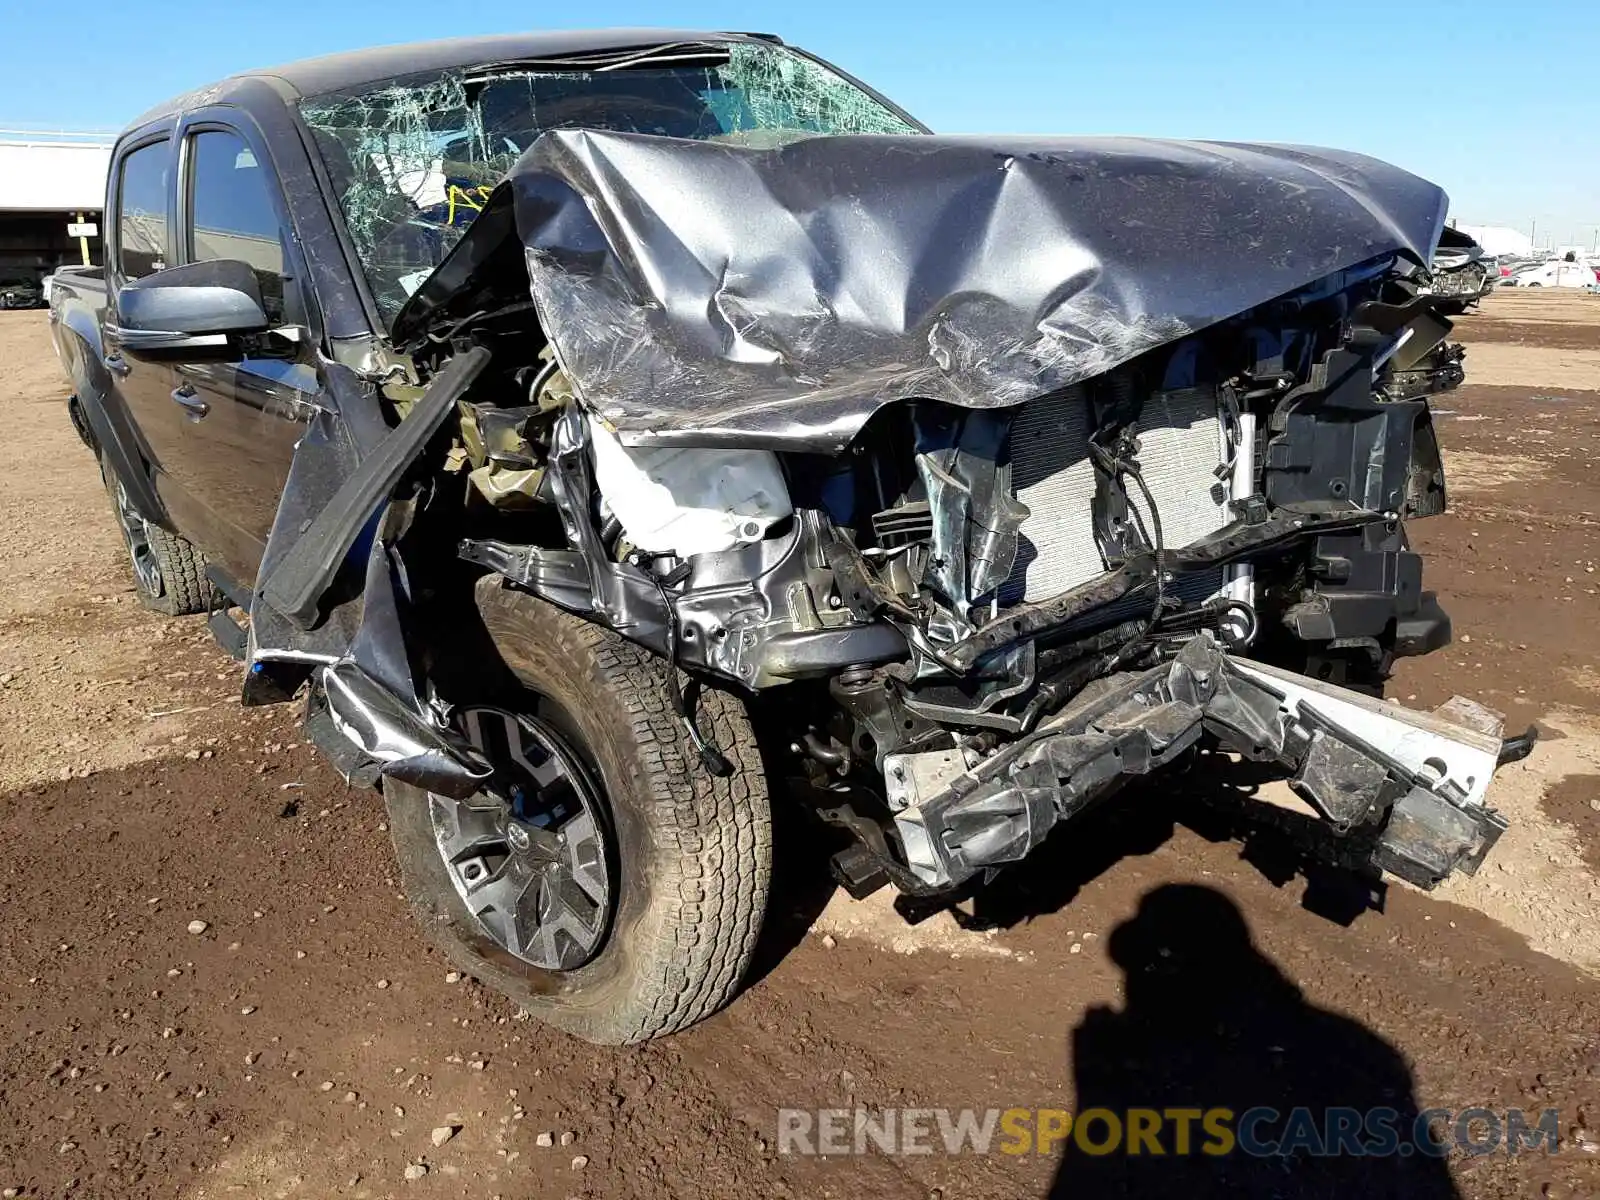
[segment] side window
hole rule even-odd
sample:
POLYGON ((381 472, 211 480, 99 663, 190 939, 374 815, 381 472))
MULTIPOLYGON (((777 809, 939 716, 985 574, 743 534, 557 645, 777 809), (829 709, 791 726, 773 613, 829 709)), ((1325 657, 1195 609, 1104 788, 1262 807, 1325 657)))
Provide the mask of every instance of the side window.
POLYGON ((249 264, 258 276, 268 316, 282 320, 284 259, 278 218, 269 189, 274 185, 246 142, 232 132, 204 131, 192 137, 189 182, 189 261, 236 260, 249 264))
POLYGON ((118 192, 117 267, 124 278, 133 279, 164 269, 167 263, 167 171, 170 158, 170 144, 164 140, 136 149, 122 159, 118 192))

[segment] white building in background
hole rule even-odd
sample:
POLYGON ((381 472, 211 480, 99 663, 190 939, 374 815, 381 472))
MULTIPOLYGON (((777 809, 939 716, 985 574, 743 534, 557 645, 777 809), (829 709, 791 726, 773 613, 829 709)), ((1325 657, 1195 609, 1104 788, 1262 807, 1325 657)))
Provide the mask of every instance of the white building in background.
POLYGON ((60 265, 100 263, 102 216, 112 139, 106 135, 0 129, 0 284, 22 280, 36 281, 60 265))
POLYGON ((1530 256, 1533 252, 1533 244, 1530 236, 1512 228, 1486 225, 1456 224, 1455 228, 1471 237, 1482 246, 1486 254, 1494 257, 1505 256, 1530 256))

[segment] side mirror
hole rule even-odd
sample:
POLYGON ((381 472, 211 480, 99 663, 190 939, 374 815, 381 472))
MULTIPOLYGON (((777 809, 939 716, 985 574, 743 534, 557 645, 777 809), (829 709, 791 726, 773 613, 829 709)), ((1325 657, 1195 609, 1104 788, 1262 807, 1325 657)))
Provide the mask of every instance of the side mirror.
POLYGON ((116 295, 117 322, 123 346, 131 350, 176 350, 226 345, 227 336, 267 332, 270 326, 255 272, 245 261, 217 260, 176 266, 126 284, 116 295))

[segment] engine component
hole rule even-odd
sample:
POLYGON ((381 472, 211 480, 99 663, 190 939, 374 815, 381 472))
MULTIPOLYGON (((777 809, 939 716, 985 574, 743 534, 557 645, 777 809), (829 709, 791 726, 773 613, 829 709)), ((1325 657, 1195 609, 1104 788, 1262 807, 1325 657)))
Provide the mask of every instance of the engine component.
MULTIPOLYGON (((1020 547, 1015 566, 1001 593, 1003 602, 1037 601, 1060 593, 1102 574, 1107 569, 1090 515, 1097 482, 1088 447, 1091 430, 1085 388, 1078 387, 1023 405, 1013 428, 1011 443, 1012 475, 1019 499, 1030 511, 1020 528, 1020 547)), ((1231 519, 1216 471, 1225 459, 1224 435, 1214 387, 1151 393, 1136 422, 1140 464, 1160 514, 1168 547, 1181 547, 1221 528, 1231 519)), ((1148 527, 1150 515, 1134 497, 1130 501, 1148 527)))
POLYGON ((542 415, 540 407, 501 408, 460 400, 458 404, 461 446, 455 449, 447 465, 459 464, 469 468, 468 480, 477 495, 492 506, 507 509, 526 508, 536 503, 544 475, 541 454, 529 440, 527 429, 529 421, 542 415))

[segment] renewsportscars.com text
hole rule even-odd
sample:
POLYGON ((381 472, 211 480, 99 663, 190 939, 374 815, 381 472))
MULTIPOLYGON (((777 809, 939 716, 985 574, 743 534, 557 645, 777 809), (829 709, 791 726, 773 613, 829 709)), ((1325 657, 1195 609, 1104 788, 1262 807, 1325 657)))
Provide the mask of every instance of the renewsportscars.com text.
POLYGON ((1429 1109, 1414 1113, 1388 1108, 1329 1107, 1318 1111, 1300 1107, 1284 1111, 1264 1106, 1245 1109, 1186 1107, 1069 1110, 1056 1108, 959 1109, 935 1108, 779 1109, 777 1123, 777 1151, 789 1155, 1064 1154, 1151 1156, 1392 1156, 1541 1152, 1554 1155, 1559 1149, 1559 1110, 1429 1109))

